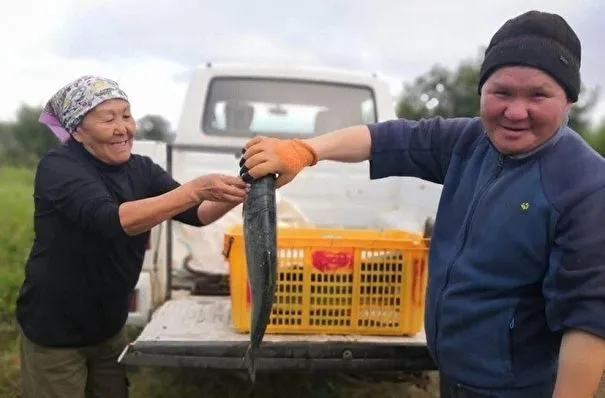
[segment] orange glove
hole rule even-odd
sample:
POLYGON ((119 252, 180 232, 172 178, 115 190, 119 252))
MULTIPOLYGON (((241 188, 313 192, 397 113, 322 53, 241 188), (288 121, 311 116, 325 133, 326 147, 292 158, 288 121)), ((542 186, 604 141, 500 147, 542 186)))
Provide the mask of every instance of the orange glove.
POLYGON ((240 174, 245 181, 248 182, 272 173, 277 173, 276 187, 281 187, 289 182, 305 167, 312 166, 316 164, 318 160, 317 154, 310 146, 299 139, 280 139, 260 136, 252 139, 246 145, 243 156, 240 162, 240 174))

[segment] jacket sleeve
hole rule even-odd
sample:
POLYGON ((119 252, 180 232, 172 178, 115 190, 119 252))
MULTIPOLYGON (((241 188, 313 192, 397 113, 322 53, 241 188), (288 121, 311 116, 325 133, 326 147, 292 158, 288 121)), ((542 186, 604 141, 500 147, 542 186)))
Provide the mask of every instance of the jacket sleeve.
POLYGON ((35 178, 34 199, 41 204, 35 211, 42 212, 49 207, 61 213, 68 219, 86 229, 92 230, 108 237, 126 236, 120 222, 118 209, 119 205, 109 192, 103 182, 91 173, 79 163, 67 156, 63 156, 55 153, 49 153, 41 159, 38 165, 35 178))
POLYGON ((567 329, 579 329, 605 338, 605 186, 580 200, 561 215, 551 254, 549 270, 544 285, 547 303, 546 312, 549 323, 553 330, 563 332, 567 329))
MULTIPOLYGON (((155 196, 163 194, 179 187, 181 184, 175 180, 161 167, 150 159, 148 159, 150 170, 150 176, 151 196, 155 196)), ((173 217, 173 219, 192 226, 203 226, 199 219, 197 212, 198 206, 194 206, 173 217)))
POLYGON ((436 183, 443 184, 452 154, 459 138, 466 132, 471 132, 469 128, 473 119, 463 118, 456 118, 446 119, 438 117, 416 121, 401 119, 392 120, 369 125, 371 140, 370 178, 375 179, 396 176, 416 177, 436 183))

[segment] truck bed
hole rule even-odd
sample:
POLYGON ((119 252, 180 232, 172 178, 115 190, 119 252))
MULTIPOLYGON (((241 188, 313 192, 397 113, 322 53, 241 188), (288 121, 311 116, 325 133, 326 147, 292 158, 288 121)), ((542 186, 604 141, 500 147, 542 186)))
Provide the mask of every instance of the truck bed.
MULTIPOLYGON (((138 337, 124 351, 119 360, 126 365, 141 366, 178 367, 232 370, 245 369, 243 358, 249 339, 249 335, 235 332, 231 325, 229 297, 221 296, 188 296, 167 301, 155 312, 151 320, 138 337)), ((257 370, 328 370, 343 371, 360 370, 383 371, 416 371, 437 369, 427 352, 424 332, 412 337, 395 337, 332 335, 284 335, 266 334, 257 361, 257 370)))

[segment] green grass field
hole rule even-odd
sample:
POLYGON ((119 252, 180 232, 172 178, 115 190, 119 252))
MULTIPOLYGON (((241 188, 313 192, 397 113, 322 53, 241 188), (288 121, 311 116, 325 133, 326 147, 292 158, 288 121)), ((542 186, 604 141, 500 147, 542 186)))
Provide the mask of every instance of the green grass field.
POLYGON ((24 261, 28 253, 32 237, 32 192, 33 174, 28 170, 0 168, 0 397, 18 397, 19 380, 18 376, 19 366, 17 351, 17 331, 14 319, 15 298, 22 278, 22 270, 24 261))
MULTIPOLYGON (((130 374, 131 384, 131 398, 148 398, 171 397, 237 398, 260 396, 266 398, 287 396, 291 398, 304 397, 334 397, 361 398, 365 397, 400 398, 425 398, 437 396, 433 376, 425 377, 403 375, 397 380, 378 380, 368 376, 361 379, 346 376, 296 375, 259 375, 254 392, 250 388, 245 374, 232 374, 208 372, 186 372, 179 370, 133 369, 130 374)), ((33 207, 32 198, 33 174, 31 170, 0 167, 0 398, 18 398, 20 389, 17 329, 14 320, 15 299, 23 276, 23 267, 32 242, 32 215, 33 207)))

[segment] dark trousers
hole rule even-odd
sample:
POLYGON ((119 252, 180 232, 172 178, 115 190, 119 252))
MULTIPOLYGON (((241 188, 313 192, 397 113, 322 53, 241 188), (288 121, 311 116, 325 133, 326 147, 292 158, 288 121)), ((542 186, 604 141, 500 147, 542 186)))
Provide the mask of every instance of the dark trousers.
POLYGON ((485 391, 478 391, 469 387, 456 383, 450 380, 442 374, 440 374, 440 398, 552 398, 554 383, 548 383, 543 385, 530 387, 517 390, 495 391, 483 392, 485 391))
POLYGON ((21 367, 24 398, 128 398, 128 381, 125 367, 117 362, 118 357, 128 342, 124 329, 119 334, 105 342, 97 345, 70 349, 42 347, 30 341, 22 333, 20 338, 21 356, 21 367))

